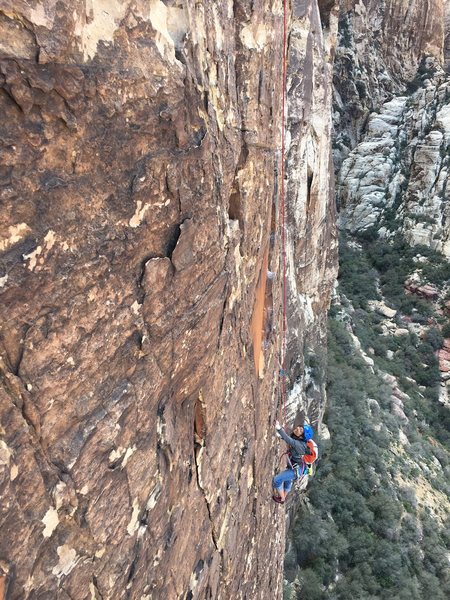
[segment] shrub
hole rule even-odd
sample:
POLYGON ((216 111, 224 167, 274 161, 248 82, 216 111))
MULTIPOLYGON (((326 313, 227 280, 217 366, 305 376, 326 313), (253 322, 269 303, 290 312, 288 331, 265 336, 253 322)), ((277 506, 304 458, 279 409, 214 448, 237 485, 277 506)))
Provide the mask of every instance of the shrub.
POLYGON ((444 324, 444 325, 442 328, 442 334, 444 338, 449 338, 450 336, 450 323, 448 322, 444 324))
POLYGON ((340 262, 338 279, 343 292, 349 299, 355 307, 367 307, 368 300, 376 300, 379 296, 376 287, 376 274, 371 267, 364 253, 348 246, 344 236, 341 240, 340 262))
POLYGON ((450 278, 450 263, 437 254, 434 258, 433 262, 425 263, 422 269, 422 273, 425 279, 430 282, 440 287, 441 286, 449 282, 450 278))
MULTIPOLYGON (((402 600, 420 600, 424 590, 432 589, 435 600, 448 597, 448 581, 444 573, 446 540, 440 525, 425 515, 410 489, 399 490, 395 480, 398 471, 408 480, 424 474, 418 465, 427 463, 434 454, 443 466, 449 464, 450 411, 436 401, 440 378, 435 352, 442 344, 443 334, 450 334, 450 323, 445 324, 441 333, 437 327, 430 328, 423 339, 412 333, 398 337, 381 335, 380 316, 366 310, 367 300, 377 298, 376 276, 389 303, 413 318, 427 321, 433 313, 431 305, 424 300, 404 293, 403 285, 406 278, 417 266, 413 259, 419 253, 440 269, 426 268, 427 276, 442 277, 446 270, 438 255, 428 248, 410 248, 400 236, 393 243, 369 238, 362 242, 362 250, 349 246, 343 237, 340 278, 341 288, 355 308, 351 315, 352 328, 366 350, 370 347, 374 350, 375 372, 371 371, 356 350, 342 317, 346 307, 335 307, 329 314, 341 319, 329 318, 327 391, 328 404, 325 418, 332 437, 323 447, 317 472, 308 489, 310 503, 297 514, 292 530, 292 547, 286 559, 286 574, 293 582, 287 586, 291 598, 321 598, 328 600, 395 598, 402 600), (401 421, 392 411, 392 388, 379 379, 377 369, 396 375, 400 386, 410 396, 403 399, 408 422, 401 421), (411 443, 404 447, 405 455, 391 452, 401 427, 411 443), (368 398, 377 402, 377 410, 369 409, 368 398), (436 438, 443 445, 430 445, 429 438, 436 438), (395 353, 392 360, 386 360, 387 349, 395 353), (423 557, 418 550, 419 538, 422 542, 423 557), (421 521, 426 520, 422 540, 421 521), (417 384, 425 386, 425 390, 418 390, 417 384)), ((445 472, 438 469, 428 482, 436 489, 446 490, 445 472)), ((315 359, 311 357, 308 365, 315 367, 315 359)), ((400 314, 398 324, 404 323, 400 314)))
POLYGON ((442 334, 440 330, 436 328, 430 328, 427 332, 425 337, 425 341, 435 350, 442 348, 443 343, 444 339, 442 334))

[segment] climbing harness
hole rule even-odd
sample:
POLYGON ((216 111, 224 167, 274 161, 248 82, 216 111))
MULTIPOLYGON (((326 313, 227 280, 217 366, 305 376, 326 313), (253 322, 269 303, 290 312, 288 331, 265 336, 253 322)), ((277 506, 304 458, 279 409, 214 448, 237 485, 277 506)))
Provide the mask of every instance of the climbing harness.
POLYGON ((295 473, 293 485, 295 489, 301 488, 303 481, 307 478, 314 476, 315 472, 315 463, 308 464, 305 460, 304 456, 300 464, 291 465, 295 473))
POLYGON ((302 463, 292 463, 291 458, 290 460, 289 452, 286 452, 288 465, 294 472, 294 476, 293 485, 294 489, 300 488, 302 483, 306 477, 310 475, 309 468, 306 464, 302 458, 302 463))
POLYGON ((289 451, 285 451, 282 455, 280 459, 280 464, 282 460, 286 455, 288 465, 294 472, 295 476, 293 481, 298 481, 299 479, 303 479, 306 475, 313 476, 315 472, 315 463, 317 459, 317 455, 316 453, 314 459, 309 462, 306 461, 305 458, 311 458, 306 455, 302 457, 302 463, 293 463, 291 460, 289 451))

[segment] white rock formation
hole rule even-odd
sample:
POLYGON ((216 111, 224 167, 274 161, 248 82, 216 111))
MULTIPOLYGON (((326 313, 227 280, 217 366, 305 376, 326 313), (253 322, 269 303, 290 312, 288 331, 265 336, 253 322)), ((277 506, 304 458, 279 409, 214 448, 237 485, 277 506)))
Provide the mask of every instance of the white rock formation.
POLYGON ((412 245, 426 245, 450 257, 450 210, 448 199, 447 183, 449 166, 450 130, 450 79, 431 57, 422 64, 417 82, 420 87, 409 95, 397 96, 383 105, 379 113, 371 113, 362 141, 349 154, 343 163, 338 181, 338 194, 342 209, 339 225, 353 233, 363 231, 375 226, 382 237, 391 237, 399 230, 412 245))

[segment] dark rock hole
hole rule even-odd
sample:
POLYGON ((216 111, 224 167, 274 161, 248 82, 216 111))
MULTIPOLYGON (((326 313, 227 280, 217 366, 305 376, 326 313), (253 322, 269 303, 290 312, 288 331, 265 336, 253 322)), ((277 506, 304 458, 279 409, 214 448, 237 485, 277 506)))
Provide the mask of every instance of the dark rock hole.
POLYGON ((308 174, 307 183, 307 206, 309 206, 310 202, 311 191, 314 174, 308 174))
POLYGON ((194 412, 194 444, 200 444, 204 441, 206 431, 205 418, 205 408, 201 398, 197 398, 195 405, 194 412))
POLYGON ((231 195, 229 200, 229 204, 228 215, 230 220, 238 220, 240 224, 242 220, 242 215, 240 195, 239 191, 234 191, 231 195))
POLYGON ((172 255, 181 234, 181 230, 180 225, 176 224, 178 225, 173 226, 172 229, 171 234, 166 245, 165 256, 170 259, 172 259, 172 255))
POLYGON ((194 570, 194 572, 197 579, 203 570, 204 566, 204 561, 201 559, 200 559, 197 564, 194 570))
POLYGON ((330 14, 335 5, 335 0, 318 0, 319 9, 321 22, 323 28, 329 28, 330 22, 330 14))
POLYGON ((137 558, 135 558, 132 563, 130 567, 130 568, 127 579, 127 583, 129 583, 132 579, 135 573, 136 568, 136 564, 137 558))

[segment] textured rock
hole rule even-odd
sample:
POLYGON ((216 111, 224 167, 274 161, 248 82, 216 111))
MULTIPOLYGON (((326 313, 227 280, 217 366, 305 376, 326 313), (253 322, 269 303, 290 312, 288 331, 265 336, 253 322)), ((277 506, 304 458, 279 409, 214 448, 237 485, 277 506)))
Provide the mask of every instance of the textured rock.
POLYGON ((326 308, 329 304, 336 273, 337 254, 336 217, 334 204, 327 199, 334 196, 334 182, 331 151, 329 141, 331 137, 331 90, 332 68, 336 39, 338 4, 328 1, 319 2, 318 12, 314 2, 295 2, 290 35, 289 64, 287 87, 289 91, 287 114, 288 135, 286 188, 287 192, 287 268, 288 308, 287 366, 293 387, 288 400, 288 412, 293 418, 299 404, 316 424, 324 407, 325 389, 309 379, 304 366, 304 356, 309 352, 315 355, 317 361, 323 361, 326 342, 326 308), (321 63, 322 69, 314 68, 321 63))
POLYGON ((343 162, 338 184, 340 203, 345 210, 341 217, 341 225, 352 232, 363 231, 374 226, 383 237, 392 237, 396 231, 401 231, 412 245, 426 245, 450 256, 448 217, 447 186, 449 159, 447 150, 450 143, 450 81, 434 60, 428 58, 422 65, 422 73, 418 81, 419 89, 407 96, 399 96, 383 105, 378 113, 371 113, 363 140, 352 150, 343 162))
POLYGON ((403 119, 403 114, 407 101, 407 97, 397 97, 382 107, 381 112, 372 114, 367 127, 367 135, 364 139, 349 155, 347 159, 343 162, 339 178, 339 197, 341 206, 346 209, 342 222, 353 232, 360 229, 365 229, 376 224, 387 203, 387 195, 391 184, 394 194, 400 184, 395 177, 395 166, 397 162, 397 152, 396 145, 403 119))
POLYGON ((342 161, 359 140, 370 113, 404 91, 406 83, 414 79, 419 64, 423 56, 431 56, 442 62, 444 37, 444 0, 432 0, 425 2, 414 0, 407 2, 399 0, 346 0, 341 3, 339 44, 337 49, 334 82, 335 89, 334 120, 336 134, 334 155, 336 168, 340 167, 342 161))
MULTIPOLYGON (((270 499, 270 478, 278 463, 278 444, 270 426, 281 413, 277 377, 282 316, 279 191, 281 103, 282 3, 267 0, 208 3, 174 1, 29 2, 4 0, 0 14, 0 59, 2 164, 0 174, 3 220, 0 227, 1 293, 0 483, 2 494, 0 552, 11 599, 38 598, 170 598, 274 598, 281 590, 285 522, 270 499), (276 274, 268 284, 267 269, 276 274)), ((332 58, 337 18, 331 2, 294 2, 289 54, 288 255, 290 329, 288 339, 290 418, 305 410, 316 425, 325 401, 318 388, 305 399, 304 346, 318 353, 336 260, 332 171, 329 147, 332 58)))
POLYGON ((445 0, 444 10, 445 12, 445 25, 444 30, 445 34, 444 47, 444 58, 446 71, 449 72, 450 70, 450 2, 447 0, 445 0))
POLYGON ((433 286, 429 285, 423 285, 421 286, 411 282, 405 282, 405 288, 407 292, 413 293, 428 300, 432 301, 437 300, 440 294, 439 290, 433 286))
POLYGON ((397 312, 396 310, 389 307, 383 302, 379 301, 370 301, 369 304, 370 308, 386 318, 390 319, 394 318, 397 312))
POLYGON ((445 380, 450 378, 450 339, 444 339, 443 343, 443 347, 439 350, 438 350, 437 354, 439 362, 439 371, 440 369, 442 379, 445 380))

